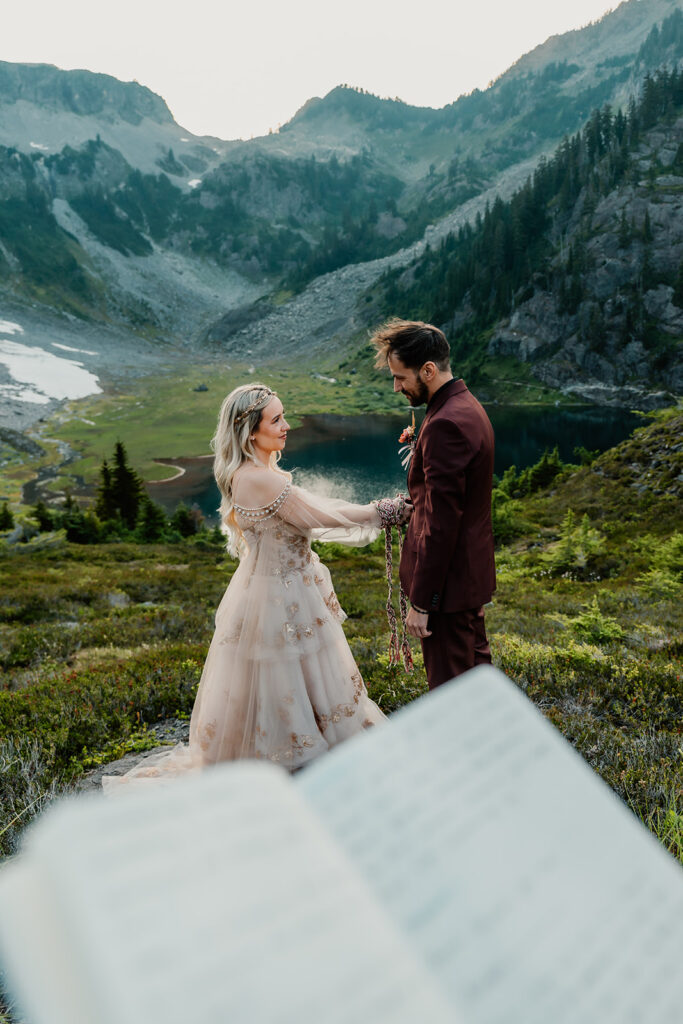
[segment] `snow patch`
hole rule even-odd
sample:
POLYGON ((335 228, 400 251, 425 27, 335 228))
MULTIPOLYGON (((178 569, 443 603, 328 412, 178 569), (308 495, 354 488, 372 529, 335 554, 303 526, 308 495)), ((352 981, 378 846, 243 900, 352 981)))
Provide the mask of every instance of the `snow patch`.
MULTIPOLYGON (((21 400, 43 405, 52 399, 60 400, 81 398, 102 391, 96 376, 85 369, 81 363, 57 356, 37 346, 31 347, 5 339, 0 339, 0 363, 5 365, 10 375, 18 384, 27 386, 21 391, 21 400)), ((0 395, 17 398, 17 384, 0 384, 0 395)))
POLYGON ((0 384, 0 398, 5 399, 12 399, 25 403, 42 405, 47 404, 50 400, 48 396, 37 392, 18 384, 7 383, 5 384, 0 384))
POLYGON ((24 333, 23 327, 16 323, 8 321, 0 320, 0 333, 7 334, 24 333))
POLYGON ((62 350, 84 354, 94 356, 99 354, 94 351, 77 348, 69 346, 55 342, 51 342, 52 346, 62 350))
POLYGON ((192 179, 188 181, 188 187, 193 188, 195 188, 201 184, 201 179, 192 179))
POLYGON ((50 148, 49 146, 31 141, 29 144, 31 148, 33 148, 45 152, 49 152, 50 148))

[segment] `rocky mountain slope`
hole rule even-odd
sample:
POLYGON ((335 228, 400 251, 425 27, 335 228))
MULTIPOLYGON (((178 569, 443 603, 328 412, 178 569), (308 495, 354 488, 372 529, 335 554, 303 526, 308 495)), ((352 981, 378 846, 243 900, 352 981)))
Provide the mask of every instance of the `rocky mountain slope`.
POLYGON ((367 291, 388 268, 403 268, 445 235, 485 210, 486 198, 507 197, 564 133, 578 129, 598 103, 627 100, 647 70, 683 57, 682 0, 628 0, 599 22, 537 47, 485 91, 476 91, 439 110, 412 107, 343 86, 309 103, 277 133, 248 143, 195 138, 175 123, 164 101, 143 87, 87 72, 63 72, 45 65, 0 65, 0 299, 19 305, 37 306, 162 341, 195 346, 225 346, 264 358, 270 349, 345 346, 379 308, 367 291))
MULTIPOLYGON (((49 66, 0 64, 0 146, 0 195, 18 197, 16 176, 6 174, 18 149, 27 203, 34 187, 44 196, 47 223, 53 200, 66 200, 98 242, 129 255, 150 256, 155 246, 202 257, 251 276, 281 279, 297 288, 320 273, 397 251, 421 237, 426 227, 491 185, 501 170, 544 151, 567 132, 576 130, 599 103, 628 97, 646 70, 683 54, 683 32, 652 30, 680 7, 682 0, 628 0, 598 23, 561 37, 565 56, 559 61, 558 40, 551 40, 522 59, 486 91, 476 91, 439 110, 418 108, 341 86, 321 100, 313 99, 278 133, 252 142, 230 143, 192 138, 174 121, 164 101, 140 85, 82 71, 63 71, 49 66)), ((35 286, 29 267, 20 278, 14 266, 13 286, 35 286)), ((71 253, 86 273, 89 251, 71 253)), ((9 211, 6 217, 18 230, 25 220, 9 211)), ((139 302, 133 301, 132 324, 139 321, 139 302)))
POLYGON ((210 137, 196 137, 176 123, 164 100, 147 88, 135 82, 122 82, 112 76, 85 71, 65 71, 51 65, 35 64, 16 64, 0 61, 0 144, 33 155, 59 153, 66 144, 75 149, 98 137, 120 153, 131 166, 148 173, 159 174, 171 148, 176 153, 178 177, 186 181, 216 165, 230 148, 230 143, 210 137))
POLYGON ((456 358, 468 368, 468 378, 486 380, 492 358, 511 356, 530 363, 536 376, 546 383, 594 400, 608 400, 647 407, 667 402, 683 388, 680 354, 683 319, 683 72, 661 72, 645 80, 641 98, 615 116, 608 107, 595 112, 582 132, 565 141, 506 204, 498 199, 473 224, 445 238, 440 246, 386 275, 380 286, 382 308, 388 313, 399 307, 406 315, 435 317, 452 337, 456 358), (659 395, 639 393, 640 386, 655 384, 659 395))
MULTIPOLYGON (((670 35, 661 37, 651 31, 683 6, 679 0, 627 0, 593 24, 551 38, 522 57, 485 90, 476 89, 440 109, 412 107, 397 99, 384 99, 346 87, 337 88, 323 98, 312 98, 278 133, 247 145, 285 154, 324 147, 349 154, 367 151, 406 182, 420 181, 424 189, 434 190, 453 159, 475 159, 492 171, 538 151, 540 147, 580 128, 593 109, 606 102, 626 104, 647 71, 680 56, 680 39, 670 35)), ((238 158, 240 150, 232 150, 230 158, 238 158)))

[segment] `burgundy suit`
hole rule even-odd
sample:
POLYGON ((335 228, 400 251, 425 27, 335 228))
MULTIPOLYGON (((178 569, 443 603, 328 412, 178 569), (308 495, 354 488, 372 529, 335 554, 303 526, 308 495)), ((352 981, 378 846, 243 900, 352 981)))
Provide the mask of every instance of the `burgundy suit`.
POLYGON ((485 633, 482 606, 490 600, 495 588, 494 548, 491 518, 491 500, 494 448, 493 430, 485 410, 469 391, 462 379, 448 381, 431 397, 413 454, 408 475, 408 488, 414 511, 406 535, 400 566, 401 583, 413 606, 430 611, 428 627, 433 635, 421 640, 430 689, 482 662, 490 663, 490 651, 485 633))

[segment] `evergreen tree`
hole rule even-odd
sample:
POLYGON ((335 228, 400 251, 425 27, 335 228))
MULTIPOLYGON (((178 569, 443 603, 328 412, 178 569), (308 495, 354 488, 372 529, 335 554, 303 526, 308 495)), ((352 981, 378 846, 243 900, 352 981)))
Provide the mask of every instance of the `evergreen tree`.
POLYGON ((63 514, 62 525, 66 532, 66 538, 70 543, 89 544, 97 543, 101 537, 101 525, 96 515, 91 510, 83 511, 73 501, 71 507, 63 514))
POLYGON ((619 226, 618 244, 620 248, 627 248, 631 239, 631 234, 628 222, 626 216, 625 206, 622 210, 619 226))
POLYGON ((562 470, 563 465, 560 459, 557 445, 551 452, 547 448, 544 452, 540 460, 526 471, 527 475, 527 493, 531 494, 538 490, 548 486, 562 470))
POLYGON ((559 543, 552 559, 553 570, 557 573, 568 569, 574 564, 576 555, 575 529, 575 517, 571 508, 568 508, 561 525, 560 538, 559 543))
POLYGON ((643 294, 655 286, 656 282, 656 276, 652 260, 650 244, 646 244, 643 248, 641 265, 640 282, 641 293, 643 294))
POLYGON ((12 512, 8 505, 7 500, 0 507, 0 530, 7 531, 5 530, 10 530, 14 527, 15 523, 14 517, 12 512))
POLYGON ((673 301, 679 308, 683 309, 683 260, 681 260, 678 271, 674 288, 673 301))
POLYGON ((135 529, 135 535, 137 540, 143 543, 150 543, 161 539, 168 525, 167 517, 162 507, 144 495, 140 500, 135 529))
POLYGON ((46 532, 51 531, 54 527, 54 515, 43 501, 39 500, 34 507, 33 513, 33 517, 36 522, 40 532, 46 532))
POLYGON ((607 339, 606 334, 605 322, 601 307, 596 303, 591 303, 586 332, 586 339, 593 350, 597 352, 603 351, 607 339))
POLYGON ((642 234, 643 241, 647 243, 652 242, 653 238, 653 234, 651 224, 649 213, 649 210, 646 209, 646 211, 643 223, 642 234))
POLYGON ((101 466, 100 473, 100 484, 98 489, 95 507, 95 511, 99 518, 104 521, 112 520, 116 518, 117 510, 114 494, 113 484, 111 471, 108 462, 104 459, 101 466))
POLYGON ((131 530, 135 527, 139 507, 143 493, 142 481, 137 474, 128 464, 126 450, 122 442, 117 441, 115 446, 114 459, 114 468, 111 477, 111 493, 114 506, 126 526, 131 530))
POLYGON ((194 535, 197 531, 197 520, 193 513, 183 502, 179 503, 170 519, 170 524, 172 528, 178 531, 182 537, 188 537, 194 535))

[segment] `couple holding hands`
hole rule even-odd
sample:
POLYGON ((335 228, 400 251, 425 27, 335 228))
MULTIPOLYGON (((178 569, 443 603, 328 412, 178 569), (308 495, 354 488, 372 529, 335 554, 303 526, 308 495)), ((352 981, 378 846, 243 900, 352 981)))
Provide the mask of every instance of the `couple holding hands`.
POLYGON ((401 555, 400 580, 409 604, 405 624, 407 633, 420 639, 430 689, 491 658, 484 623, 483 605, 491 599, 495 584, 491 507, 494 442, 492 427, 481 405, 451 372, 448 341, 437 327, 419 322, 392 320, 373 334, 377 367, 388 367, 395 391, 405 395, 411 406, 428 405, 418 437, 409 437, 408 500, 387 498, 364 505, 320 497, 298 487, 277 465, 289 430, 282 404, 276 393, 261 384, 239 386, 223 401, 214 442, 214 472, 222 496, 221 517, 229 539, 229 550, 241 559, 216 614, 216 630, 208 653, 191 718, 189 747, 177 748, 154 764, 141 764, 130 776, 174 774, 185 766, 200 768, 221 761, 247 757, 268 759, 294 771, 353 734, 386 718, 369 696, 340 626, 345 616, 336 597, 329 573, 311 547, 311 539, 359 545, 373 540, 381 529, 408 524, 401 555))

